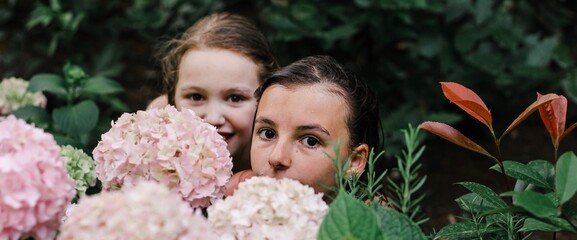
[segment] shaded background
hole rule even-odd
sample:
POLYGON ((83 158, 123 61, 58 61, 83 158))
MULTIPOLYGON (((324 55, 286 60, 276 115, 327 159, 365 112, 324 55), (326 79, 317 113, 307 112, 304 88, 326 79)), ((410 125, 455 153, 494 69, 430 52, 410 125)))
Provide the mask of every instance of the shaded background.
MULTIPOLYGON (((496 133, 501 133, 523 109, 536 99, 536 92, 564 94, 569 100, 568 125, 577 121, 577 71, 575 63, 577 55, 577 3, 569 0, 504 0, 362 0, 348 1, 260 0, 251 1, 223 0, 112 0, 102 1, 80 0, 0 0, 0 77, 16 77, 28 79, 39 73, 61 73, 66 61, 79 65, 91 76, 103 76, 119 81, 126 91, 118 96, 130 111, 142 110, 150 100, 159 95, 162 87, 155 55, 157 47, 169 38, 175 37, 198 19, 214 11, 228 11, 238 13, 253 19, 268 38, 281 65, 285 65, 302 57, 315 54, 330 54, 370 82, 380 99, 387 146, 385 160, 393 167, 394 158, 403 146, 400 131, 410 123, 415 126, 426 120, 438 121, 450 124, 492 151, 489 133, 482 124, 467 116, 443 97, 439 81, 459 82, 477 92, 493 112, 496 133)), ((423 134, 423 142, 427 149, 422 157, 423 173, 429 175, 425 212, 430 216, 429 227, 438 229, 454 219, 459 210, 453 200, 465 192, 464 188, 452 183, 462 181, 476 181, 502 191, 499 174, 487 169, 494 163, 490 160, 452 145, 439 138, 423 134)), ((554 151, 547 133, 536 113, 503 140, 504 158, 524 162, 536 159, 551 159, 554 151)), ((571 149, 577 139, 572 134, 562 144, 560 153, 571 149)), ((102 109, 111 120, 120 115, 118 111, 102 109)))

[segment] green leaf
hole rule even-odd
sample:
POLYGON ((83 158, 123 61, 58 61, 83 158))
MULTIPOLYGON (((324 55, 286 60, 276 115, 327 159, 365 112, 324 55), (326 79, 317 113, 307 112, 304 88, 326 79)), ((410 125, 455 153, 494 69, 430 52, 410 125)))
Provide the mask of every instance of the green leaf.
POLYGON ((30 123, 32 123, 37 127, 45 129, 49 127, 50 123, 50 117, 48 113, 47 113, 45 109, 38 107, 29 105, 19 108, 11 113, 13 115, 30 123))
POLYGON ((501 229, 495 226, 488 225, 484 224, 477 224, 470 222, 464 223, 457 223, 448 225, 444 227, 436 234, 434 239, 444 238, 449 239, 461 239, 474 238, 476 239, 484 235, 489 233, 501 231, 501 229))
POLYGON ((468 193, 464 195, 463 195, 455 200, 461 208, 462 209, 468 212, 482 212, 490 210, 497 209, 497 207, 489 202, 488 201, 484 201, 482 197, 475 193, 468 193))
POLYGON ((378 206, 375 208, 375 212, 379 220, 381 230, 383 231, 384 239, 412 239, 416 240, 420 239, 424 240, 426 237, 417 224, 416 224, 406 215, 385 207, 378 206))
POLYGON ((93 77, 88 79, 84 84, 81 89, 82 93, 95 94, 100 95, 107 94, 111 94, 118 93, 124 91, 124 88, 117 82, 113 80, 109 79, 105 77, 93 77))
MULTIPOLYGON (((510 176, 517 179, 522 180, 534 185, 550 189, 553 189, 548 183, 546 179, 532 168, 521 163, 514 161, 503 161, 503 167, 504 165, 506 175, 510 176)), ((499 165, 495 165, 490 168, 492 169, 501 172, 499 165)))
POLYGON ((572 70, 574 71, 568 71, 566 76, 562 81, 563 90, 564 90, 567 95, 568 98, 575 103, 577 103, 577 70, 572 70))
POLYGON ((559 45, 555 50, 553 56, 554 61, 562 68, 568 70, 573 66, 575 65, 572 57, 570 48, 568 46, 564 45, 559 45))
POLYGON ((516 206, 521 207, 535 216, 540 217, 555 217, 560 215, 560 211, 551 199, 543 194, 537 192, 531 191, 523 191, 521 192, 510 192, 513 197, 513 205, 516 206))
POLYGON ((473 11, 472 11, 475 17, 475 23, 480 24, 490 17, 492 14, 492 7, 493 1, 487 0, 483 0, 485 1, 477 1, 475 5, 473 7, 473 11))
POLYGON ((525 232, 534 231, 536 231, 557 232, 562 230, 562 228, 553 225, 539 220, 534 218, 527 218, 524 222, 523 226, 520 230, 525 232))
POLYGON ((506 202, 501 199, 493 190, 483 185, 477 183, 471 182, 463 182, 459 184, 461 184, 472 192, 477 194, 482 200, 487 202, 498 208, 506 208, 507 206, 506 202))
POLYGON ((320 240, 343 239, 383 239, 383 234, 380 229, 378 221, 374 211, 362 202, 345 192, 340 192, 335 200, 330 206, 329 211, 321 224, 317 238, 320 240))
POLYGON ((577 176, 575 175, 577 172, 577 158, 573 152, 565 152, 559 159, 556 165, 556 169, 555 182, 557 193, 561 204, 562 204, 569 200, 574 195, 577 190, 577 176))
POLYGON ((29 84, 27 91, 34 92, 40 91, 44 91, 52 93, 60 97, 65 99, 67 94, 63 78, 57 75, 53 74, 37 74, 30 79, 29 84))
POLYGON ((66 133, 74 136, 78 136, 89 132, 95 127, 99 117, 99 110, 97 106, 92 100, 86 100, 70 107, 63 107, 55 109, 52 116, 54 122, 57 127, 61 129, 66 133))
POLYGON ((536 43, 529 48, 531 49, 529 53, 526 61, 527 65, 532 66, 544 67, 551 59, 554 51, 557 46, 559 41, 557 37, 553 36, 553 37, 546 38, 541 41, 536 43))

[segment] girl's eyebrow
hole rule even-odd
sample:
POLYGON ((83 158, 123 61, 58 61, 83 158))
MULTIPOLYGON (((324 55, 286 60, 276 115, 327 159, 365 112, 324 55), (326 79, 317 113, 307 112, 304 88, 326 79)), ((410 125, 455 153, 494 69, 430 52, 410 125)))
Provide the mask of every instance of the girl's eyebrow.
POLYGON ((234 88, 229 88, 224 91, 226 93, 239 93, 252 95, 254 91, 248 88, 240 87, 232 87, 234 88))
POLYGON ((317 124, 311 124, 309 125, 302 125, 298 127, 297 126, 297 130, 302 131, 308 130, 312 130, 319 131, 327 135, 328 136, 330 136, 330 132, 321 126, 317 124))
POLYGON ((276 124, 270 119, 261 117, 256 119, 255 118, 255 123, 258 123, 272 126, 276 126, 276 124))

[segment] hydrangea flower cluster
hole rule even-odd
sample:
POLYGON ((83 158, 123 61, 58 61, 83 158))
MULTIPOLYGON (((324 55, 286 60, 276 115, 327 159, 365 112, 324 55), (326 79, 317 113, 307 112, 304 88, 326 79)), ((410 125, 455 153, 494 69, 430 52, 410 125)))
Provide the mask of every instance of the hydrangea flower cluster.
POLYGON ((95 172, 95 164, 93 159, 80 149, 75 148, 69 145, 66 145, 61 148, 60 154, 66 165, 69 176, 75 181, 77 193, 82 194, 86 192, 87 188, 95 185, 97 180, 95 172))
POLYGON ((4 119, 0 118, 0 239, 19 239, 31 236, 37 239, 52 239, 60 225, 60 220, 64 214, 65 209, 75 195, 74 183, 67 174, 65 165, 59 154, 60 149, 52 136, 42 130, 29 125, 24 121, 13 116, 9 116, 4 119))
POLYGON ((322 194, 314 192, 313 188, 291 179, 276 179, 268 177, 253 177, 239 184, 238 188, 233 195, 223 200, 218 201, 208 208, 208 219, 217 233, 223 239, 315 239, 322 221, 328 210, 328 206, 322 199, 322 194))
POLYGON ((7 115, 19 108, 27 105, 31 105, 40 107, 45 108, 47 100, 45 96, 40 92, 36 92, 34 93, 26 91, 29 83, 26 80, 12 77, 3 79, 0 83, 0 115, 7 115))
POLYGON ((217 239, 207 220, 201 215, 194 213, 192 208, 182 198, 178 193, 171 192, 167 187, 156 182, 142 182, 132 188, 118 191, 102 192, 98 194, 83 197, 70 211, 58 237, 59 240, 108 239, 163 239, 167 240, 186 239, 217 239))
POLYGON ((105 190, 133 186, 141 180, 150 180, 159 182, 173 190, 181 193, 184 199, 188 201, 192 207, 207 207, 215 200, 224 197, 225 185, 232 174, 232 160, 225 141, 218 133, 215 127, 205 122, 191 110, 187 109, 180 111, 168 104, 165 108, 139 111, 135 114, 125 113, 115 122, 107 133, 103 134, 101 140, 93 152, 93 156, 96 163, 96 174, 101 181, 105 190))

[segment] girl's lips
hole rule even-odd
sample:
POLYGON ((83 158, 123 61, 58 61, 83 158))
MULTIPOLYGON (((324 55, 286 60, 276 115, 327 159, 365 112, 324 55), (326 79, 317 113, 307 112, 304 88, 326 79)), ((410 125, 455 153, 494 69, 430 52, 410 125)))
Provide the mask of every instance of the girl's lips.
POLYGON ((224 139, 227 143, 229 143, 231 138, 232 138, 234 134, 230 133, 219 133, 224 139))

